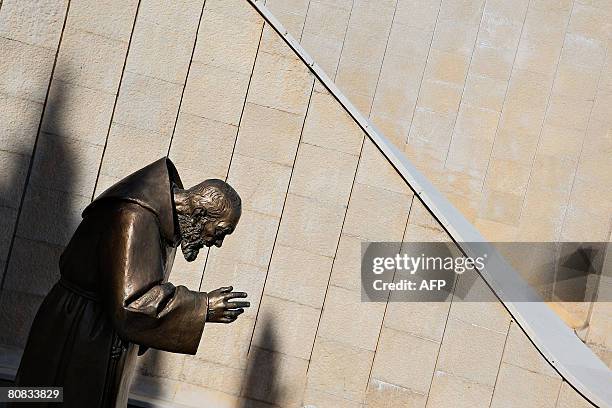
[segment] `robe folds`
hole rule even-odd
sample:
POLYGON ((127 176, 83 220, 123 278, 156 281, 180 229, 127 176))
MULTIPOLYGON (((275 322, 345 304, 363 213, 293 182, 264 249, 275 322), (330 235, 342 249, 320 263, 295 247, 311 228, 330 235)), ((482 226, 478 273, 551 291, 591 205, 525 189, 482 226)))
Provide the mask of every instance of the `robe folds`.
MULTIPOLYGON (((86 208, 81 222, 60 258, 60 279, 43 301, 32 325, 16 379, 17 386, 61 386, 64 390, 64 407, 126 407, 131 376, 136 362, 138 349, 153 348, 176 353, 195 354, 204 328, 208 304, 207 293, 192 291, 183 286, 175 286, 167 281, 180 238, 172 191, 174 186, 183 187, 174 166, 169 159, 163 158, 132 174, 108 189, 86 208)), ((25 407, 24 402, 15 407, 25 407)), ((39 403, 35 407, 45 406, 39 403)))

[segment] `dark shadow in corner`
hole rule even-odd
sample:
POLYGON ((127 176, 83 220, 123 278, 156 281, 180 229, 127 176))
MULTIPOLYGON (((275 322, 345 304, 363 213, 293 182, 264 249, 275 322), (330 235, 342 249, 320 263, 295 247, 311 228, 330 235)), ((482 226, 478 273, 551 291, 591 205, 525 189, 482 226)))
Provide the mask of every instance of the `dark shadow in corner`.
MULTIPOLYGON (((48 96, 43 119, 45 126, 39 125, 37 137, 34 146, 24 142, 19 154, 12 155, 10 167, 14 169, 0 185, 0 209, 12 214, 9 225, 2 231, 6 246, 5 252, 6 264, 3 270, 0 295, 0 344, 20 349, 24 347, 33 319, 44 297, 59 278, 59 258, 74 229, 75 212, 82 210, 74 207, 78 200, 74 198, 77 167, 72 148, 79 143, 65 137, 64 122, 70 101, 66 101, 61 84, 55 84, 48 96)), ((40 120, 39 111, 30 110, 31 114, 25 121, 40 120)), ((27 123, 23 123, 22 127, 27 128, 27 123)))
POLYGON ((252 346, 248 356, 248 366, 242 389, 242 394, 244 398, 241 403, 241 408, 253 408, 256 406, 262 406, 255 401, 275 404, 283 392, 278 383, 278 354, 267 350, 275 350, 277 347, 274 331, 273 321, 269 315, 259 317, 259 323, 264 325, 258 347, 252 346))

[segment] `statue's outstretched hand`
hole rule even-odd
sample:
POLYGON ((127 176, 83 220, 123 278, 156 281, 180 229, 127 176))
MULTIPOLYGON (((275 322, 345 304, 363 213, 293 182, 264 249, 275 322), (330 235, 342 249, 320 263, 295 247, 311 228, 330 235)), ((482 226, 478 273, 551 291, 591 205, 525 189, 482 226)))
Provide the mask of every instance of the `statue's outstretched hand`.
POLYGON ((232 286, 218 288, 208 293, 208 311, 206 320, 209 322, 230 323, 236 320, 239 315, 243 313, 245 308, 250 306, 250 302, 246 301, 230 301, 231 299, 238 298, 246 298, 248 293, 242 292, 232 292, 233 288, 232 286))

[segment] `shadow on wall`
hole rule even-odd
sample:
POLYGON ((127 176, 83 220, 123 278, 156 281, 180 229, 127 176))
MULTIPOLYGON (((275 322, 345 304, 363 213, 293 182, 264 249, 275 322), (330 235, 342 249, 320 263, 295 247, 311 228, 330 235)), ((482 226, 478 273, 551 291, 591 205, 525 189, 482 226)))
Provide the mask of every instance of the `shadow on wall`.
POLYGON ((242 393, 245 398, 242 402, 241 408, 251 408, 259 405, 254 403, 252 400, 270 403, 276 403, 283 394, 282 387, 278 384, 279 354, 267 350, 275 350, 277 347, 274 331, 273 321, 269 315, 263 315, 257 323, 264 325, 259 343, 260 347, 251 347, 248 357, 248 365, 242 393))
MULTIPOLYGON (((32 146, 24 142, 22 153, 10 167, 18 169, 1 182, 0 206, 9 206, 19 218, 3 232, 9 244, 0 295, 0 344, 21 348, 25 345, 31 324, 42 300, 59 277, 59 258, 73 231, 76 215, 83 209, 77 208, 73 192, 77 169, 70 143, 64 135, 62 122, 69 105, 59 85, 47 100, 44 122, 52 124, 51 133, 39 132, 33 157, 31 153, 32 146), (18 225, 15 237, 12 229, 18 225)), ((37 121, 41 117, 33 115, 25 120, 37 121)))

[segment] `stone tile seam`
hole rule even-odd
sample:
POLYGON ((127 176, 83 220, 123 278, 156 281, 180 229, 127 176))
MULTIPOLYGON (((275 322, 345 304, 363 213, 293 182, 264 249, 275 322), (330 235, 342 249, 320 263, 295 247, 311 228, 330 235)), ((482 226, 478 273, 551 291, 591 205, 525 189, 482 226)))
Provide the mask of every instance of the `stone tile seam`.
POLYGON ((504 342, 501 353, 499 357, 499 361, 497 364, 497 370, 495 378, 493 385, 493 390, 490 397, 489 404, 489 408, 491 408, 493 403, 494 398, 498 381, 504 361, 504 356, 509 336, 511 326, 513 322, 511 319, 508 323, 508 328, 505 335, 504 342))
POLYGON ((115 112, 119 99, 123 82, 124 75, 125 73, 131 45, 133 37, 140 8, 141 0, 138 0, 135 11, 127 47, 125 53, 124 60, 113 105, 104 143, 101 158, 93 188, 93 192, 90 198, 90 201, 94 199, 102 171, 104 162, 105 155, 114 121, 115 112))
MULTIPOLYGON (((54 60, 47 84, 47 88, 42 108, 38 125, 31 152, 29 156, 28 168, 25 179, 23 183, 23 190, 19 202, 10 241, 3 272, 0 278, 0 297, 1 299, 11 259, 14 244, 19 225, 21 215, 28 188, 29 182, 33 167, 35 155, 37 150, 37 144, 41 131, 48 100, 58 58, 61 46, 62 39, 65 28, 70 7, 70 0, 67 0, 66 7, 63 18, 63 22, 55 52, 54 60)), ((38 47, 42 49, 47 47, 38 47)))

